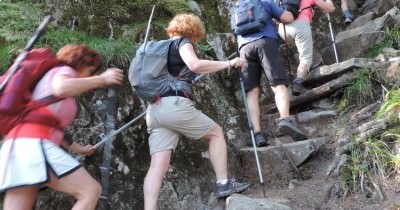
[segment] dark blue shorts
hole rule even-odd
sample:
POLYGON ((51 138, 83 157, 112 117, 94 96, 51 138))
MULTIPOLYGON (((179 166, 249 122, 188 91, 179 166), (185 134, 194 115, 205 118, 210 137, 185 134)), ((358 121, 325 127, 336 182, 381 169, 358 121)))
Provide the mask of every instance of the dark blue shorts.
POLYGON ((247 61, 243 68, 244 81, 245 85, 247 91, 260 86, 261 76, 262 69, 263 70, 268 80, 270 86, 283 85, 287 85, 289 84, 287 72, 284 68, 282 62, 282 58, 279 52, 278 47, 278 40, 272 38, 266 37, 253 41, 244 45, 240 48, 240 57, 245 59, 247 61))

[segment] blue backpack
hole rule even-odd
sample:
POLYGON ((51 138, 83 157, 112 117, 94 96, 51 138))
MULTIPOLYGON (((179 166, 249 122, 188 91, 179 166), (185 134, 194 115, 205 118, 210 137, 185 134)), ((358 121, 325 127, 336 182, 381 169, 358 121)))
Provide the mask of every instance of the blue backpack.
POLYGON ((238 0, 233 7, 231 13, 231 27, 234 34, 239 35, 245 35, 255 33, 260 31, 264 28, 268 21, 268 15, 263 6, 260 0, 238 0))

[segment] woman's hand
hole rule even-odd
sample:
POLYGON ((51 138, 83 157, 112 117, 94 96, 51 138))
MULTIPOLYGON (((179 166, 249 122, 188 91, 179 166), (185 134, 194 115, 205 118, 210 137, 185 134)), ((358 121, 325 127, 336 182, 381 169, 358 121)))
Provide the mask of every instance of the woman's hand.
POLYGON ((81 145, 74 142, 74 143, 71 144, 68 149, 74 153, 78 154, 79 155, 83 155, 85 156, 92 155, 96 150, 95 146, 89 144, 84 146, 81 146, 81 145))
POLYGON ((121 84, 124 78, 123 72, 121 69, 115 68, 110 68, 106 70, 106 71, 99 75, 103 80, 104 82, 104 86, 119 85, 121 84))

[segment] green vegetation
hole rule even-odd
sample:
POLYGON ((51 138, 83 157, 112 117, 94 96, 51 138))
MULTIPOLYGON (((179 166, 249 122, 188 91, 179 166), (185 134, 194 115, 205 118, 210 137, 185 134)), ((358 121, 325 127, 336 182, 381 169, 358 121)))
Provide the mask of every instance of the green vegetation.
POLYGON ((354 139, 351 146, 351 151, 348 157, 349 158, 341 176, 341 185, 345 193, 354 192, 362 192, 368 187, 372 189, 376 188, 377 184, 385 183, 386 178, 393 172, 400 173, 400 154, 398 148, 400 145, 400 130, 397 128, 399 124, 400 98, 400 89, 393 89, 386 94, 384 101, 376 115, 376 119, 381 119, 384 117, 389 116, 391 120, 394 124, 391 129, 378 136, 366 139, 354 139))
MULTIPOLYGON (((10 1, 2 1, 0 5, 0 18, 2 21, 3 27, 0 28, 0 61, 0 72, 4 72, 10 65, 13 58, 17 55, 19 50, 24 48, 26 44, 42 20, 45 12, 44 5, 40 4, 27 4, 26 2, 10 3, 10 1)), ((34 47, 51 47, 55 53, 62 46, 67 44, 82 43, 87 44, 100 52, 103 56, 106 65, 115 65, 124 67, 128 66, 135 51, 135 46, 132 39, 119 37, 111 40, 107 38, 96 36, 98 37, 79 31, 72 31, 63 26, 56 26, 50 25, 45 34, 34 47)))
POLYGON ((354 139, 351 148, 351 153, 342 173, 341 178, 341 186, 345 193, 346 194, 350 192, 363 192, 368 187, 373 189, 375 184, 378 183, 384 182, 388 174, 393 168, 391 164, 394 156, 391 154, 390 149, 386 143, 376 138, 368 138, 370 139, 358 140, 354 139))
POLYGON ((386 28, 385 31, 385 36, 386 34, 384 41, 383 41, 372 48, 367 52, 365 57, 369 58, 373 58, 382 53, 384 53, 381 51, 385 48, 393 48, 399 50, 400 48, 400 27, 396 26, 398 27, 388 28, 386 28))
POLYGON ((376 116, 377 118, 381 118, 385 116, 391 116, 396 115, 393 117, 398 118, 397 114, 399 113, 400 109, 400 90, 398 89, 394 89, 392 90, 391 90, 386 94, 384 103, 381 106, 376 116))
POLYGON ((376 96, 377 90, 376 86, 377 86, 375 78, 374 80, 375 75, 375 71, 372 69, 360 69, 362 70, 357 70, 356 76, 356 80, 344 89, 344 98, 342 103, 346 103, 341 106, 347 106, 350 104, 355 104, 356 106, 360 106, 368 103, 369 102, 373 101, 376 96))

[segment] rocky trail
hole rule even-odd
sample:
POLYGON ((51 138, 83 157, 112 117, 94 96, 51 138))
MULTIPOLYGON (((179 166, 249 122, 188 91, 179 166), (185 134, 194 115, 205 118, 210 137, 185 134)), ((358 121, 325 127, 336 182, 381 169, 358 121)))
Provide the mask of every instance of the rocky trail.
MULTIPOLYGON (((336 63, 332 60, 324 59, 328 64, 318 66, 311 71, 306 81, 309 90, 300 96, 291 98, 291 116, 300 128, 308 135, 308 139, 303 141, 293 141, 290 136, 275 137, 278 114, 274 103, 263 103, 261 110, 261 123, 264 130, 268 135, 270 145, 266 147, 261 147, 257 149, 267 197, 263 195, 253 147, 249 145, 240 149, 238 153, 242 167, 239 171, 238 177, 244 180, 250 180, 252 188, 241 195, 234 195, 226 200, 226 209, 233 210, 245 209, 250 210, 272 209, 277 210, 300 209, 393 209, 400 200, 399 187, 388 178, 386 185, 363 193, 343 196, 339 174, 344 163, 345 146, 349 146, 348 137, 355 135, 365 138, 381 132, 391 124, 390 120, 377 121, 372 118, 373 114, 378 110, 379 102, 368 104, 360 108, 348 107, 339 110, 337 106, 338 100, 341 96, 341 89, 349 85, 356 79, 357 71, 370 68, 378 69, 383 76, 385 81, 396 81, 400 72, 400 50, 386 49, 392 53, 381 54, 374 59, 360 58, 367 49, 383 40, 382 29, 400 25, 400 11, 391 1, 374 1, 375 7, 367 6, 360 8, 361 14, 347 29, 337 34, 336 43, 341 62, 336 63)), ((330 47, 324 50, 321 56, 333 54, 330 47)))

